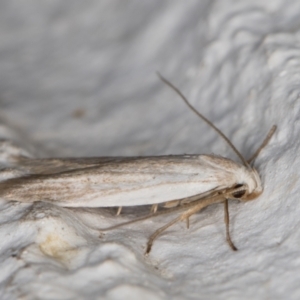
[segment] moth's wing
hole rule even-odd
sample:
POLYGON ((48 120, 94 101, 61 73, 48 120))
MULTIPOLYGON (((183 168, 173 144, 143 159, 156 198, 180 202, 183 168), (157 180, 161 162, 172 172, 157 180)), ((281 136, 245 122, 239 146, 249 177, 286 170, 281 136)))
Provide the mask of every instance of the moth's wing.
MULTIPOLYGON (((100 166, 105 163, 115 161, 119 157, 97 157, 75 158, 55 158, 35 159, 24 157, 18 157, 15 161, 14 167, 24 174, 22 176, 28 175, 51 174, 53 175, 69 171, 83 169, 98 166, 100 166)), ((127 158, 120 158, 123 159, 132 159, 129 157, 127 158)))
MULTIPOLYGON (((134 157, 113 157, 78 159, 58 159, 27 161, 24 166, 28 165, 28 175, 10 179, 0 183, 0 196, 8 200, 14 200, 26 202, 41 201, 49 201, 58 205, 76 207, 102 207, 143 205, 161 203, 184 198, 226 188, 226 186, 231 187, 236 181, 234 170, 220 168, 218 164, 210 164, 209 156, 199 155, 181 155, 176 156, 134 157), (48 171, 43 170, 47 165, 48 171)), ((234 162, 230 161, 235 166, 234 162)))

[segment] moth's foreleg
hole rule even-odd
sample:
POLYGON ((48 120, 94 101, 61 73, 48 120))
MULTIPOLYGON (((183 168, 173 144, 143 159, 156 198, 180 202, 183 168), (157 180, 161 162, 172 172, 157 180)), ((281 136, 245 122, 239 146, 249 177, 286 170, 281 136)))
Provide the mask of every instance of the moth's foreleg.
POLYGON ((226 239, 229 245, 233 251, 237 251, 238 250, 233 243, 230 236, 229 226, 230 220, 229 216, 228 203, 228 199, 225 199, 224 204, 224 219, 226 227, 226 239))

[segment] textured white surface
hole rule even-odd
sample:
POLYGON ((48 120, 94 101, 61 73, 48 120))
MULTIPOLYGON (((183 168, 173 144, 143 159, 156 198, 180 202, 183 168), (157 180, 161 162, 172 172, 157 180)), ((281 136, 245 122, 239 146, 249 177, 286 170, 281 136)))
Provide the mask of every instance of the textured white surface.
POLYGON ((0 202, 0 299, 124 299, 129 296, 133 299, 242 299, 300 299, 300 261, 299 153, 300 5, 299 1, 184 1, 115 1, 23 1, 7 0, 0 3, 0 75, 1 139, 7 141, 1 145, 1 164, 8 163, 10 153, 18 153, 18 148, 12 148, 10 141, 38 156, 150 155, 192 153, 215 153, 236 159, 229 147, 188 110, 178 97, 158 80, 154 71, 159 71, 179 87, 196 107, 213 121, 227 134, 247 158, 253 153, 273 124, 278 124, 278 131, 255 163, 266 188, 261 198, 246 204, 230 203, 232 237, 240 251, 233 253, 225 242, 222 206, 213 206, 191 218, 191 228, 187 231, 184 224, 176 225, 157 240, 148 258, 143 255, 147 237, 158 227, 166 223, 165 218, 157 218, 112 231, 99 238, 99 229, 134 216, 140 212, 140 208, 117 218, 113 217, 111 211, 100 209, 68 209, 40 203, 34 205, 0 202))

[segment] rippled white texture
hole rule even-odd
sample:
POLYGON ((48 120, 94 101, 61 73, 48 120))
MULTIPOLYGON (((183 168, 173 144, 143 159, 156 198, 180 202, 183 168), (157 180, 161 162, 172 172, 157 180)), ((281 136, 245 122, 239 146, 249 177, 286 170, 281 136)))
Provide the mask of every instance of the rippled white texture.
MULTIPOLYGON (((138 210, 116 218, 109 211, 100 209, 68 209, 40 203, 34 205, 0 202, 0 299, 92 299, 104 297, 108 299, 170 299, 267 299, 299 299, 299 243, 300 239, 299 210, 299 77, 300 63, 299 50, 300 6, 298 1, 171 1, 37 1, 25 2, 9 0, 0 3, 0 77, 1 139, 13 141, 36 157, 59 156, 154 155, 192 153, 213 153, 236 159, 227 145, 190 112, 172 91, 158 80, 155 71, 159 71, 180 88, 196 107, 225 132, 246 157, 250 157, 273 124, 278 124, 278 131, 269 145, 255 162, 264 183, 264 192, 259 199, 245 204, 230 203, 232 237, 239 251, 234 254, 225 242, 222 206, 214 206, 191 218, 189 231, 183 223, 173 227, 155 242, 149 257, 143 255, 147 237, 166 222, 165 218, 153 219, 109 232, 100 237, 98 229, 132 217, 138 210)), ((19 154, 19 149, 7 143, 1 146, 0 164, 9 164, 10 153, 19 154)))

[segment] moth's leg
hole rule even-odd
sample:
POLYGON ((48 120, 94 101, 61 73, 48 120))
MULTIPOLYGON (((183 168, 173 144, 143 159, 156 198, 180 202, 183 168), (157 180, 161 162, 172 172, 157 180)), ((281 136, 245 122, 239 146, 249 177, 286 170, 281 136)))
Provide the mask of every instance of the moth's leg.
POLYGON ((277 126, 275 125, 273 125, 263 142, 260 146, 252 156, 247 162, 250 164, 252 161, 256 159, 256 158, 264 147, 267 145, 277 128, 277 126))
POLYGON ((158 204, 153 204, 151 207, 150 213, 156 213, 158 208, 158 204))
POLYGON ((186 223, 187 229, 189 229, 189 225, 190 225, 189 221, 189 217, 186 218, 186 223))
POLYGON ((229 216, 228 203, 228 199, 225 199, 224 204, 224 219, 226 227, 226 239, 229 245, 233 251, 237 251, 238 250, 233 243, 230 236, 229 227, 230 220, 229 216))
POLYGON ((172 213, 177 212, 181 209, 182 211, 182 207, 174 207, 176 208, 171 208, 167 210, 158 211, 158 212, 154 214, 154 213, 147 215, 141 217, 130 221, 125 222, 112 226, 106 228, 102 228, 101 231, 106 231, 113 230, 120 227, 128 225, 141 221, 149 219, 153 217, 157 217, 163 215, 169 214, 172 213))
POLYGON ((211 204, 210 201, 202 201, 204 202, 197 203, 179 216, 173 220, 162 227, 158 229, 150 236, 148 241, 147 243, 147 247, 145 252, 146 256, 151 250, 154 240, 164 231, 173 225, 177 222, 185 220, 188 222, 189 225, 189 217, 202 209, 207 206, 211 204))
POLYGON ((116 214, 117 216, 121 214, 122 208, 122 206, 119 206, 116 214))
POLYGON ((178 206, 180 204, 180 200, 170 200, 172 201, 165 202, 163 205, 164 208, 172 208, 178 206))
POLYGON ((157 230, 150 236, 148 241, 147 243, 147 247, 145 252, 146 256, 151 250, 154 240, 164 231, 171 226, 177 222, 181 220, 181 216, 180 216, 176 218, 162 227, 157 230))
POLYGON ((176 223, 180 221, 187 220, 189 219, 189 217, 196 213, 205 207, 214 203, 219 203, 224 201, 223 195, 221 196, 217 196, 213 198, 207 198, 206 201, 203 199, 199 199, 199 202, 195 200, 195 203, 190 203, 188 204, 189 208, 178 217, 173 220, 162 227, 156 230, 149 238, 145 254, 148 254, 151 250, 151 248, 155 239, 163 232, 170 227, 176 223), (193 206, 190 205, 193 204, 193 206))

